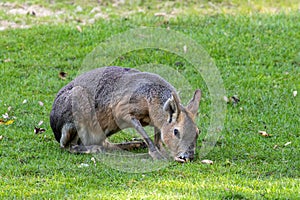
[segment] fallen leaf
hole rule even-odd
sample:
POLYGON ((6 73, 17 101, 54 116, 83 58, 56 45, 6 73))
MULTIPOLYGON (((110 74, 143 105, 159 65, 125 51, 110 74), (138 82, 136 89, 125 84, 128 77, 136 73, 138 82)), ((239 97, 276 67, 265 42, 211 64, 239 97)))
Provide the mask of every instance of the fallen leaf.
POLYGON ((0 125, 4 124, 4 120, 2 119, 0 119, 0 125))
POLYGON ((83 19, 77 18, 74 20, 78 23, 83 23, 83 19))
POLYGON ((10 125, 15 121, 13 120, 9 120, 5 122, 4 125, 10 125))
POLYGON ((95 7, 89 12, 92 13, 96 13, 101 12, 101 8, 97 7, 95 7))
POLYGON ((75 10, 75 12, 82 12, 83 10, 83 8, 82 7, 78 5, 75 10))
POLYGON ((78 25, 77 27, 76 25, 76 29, 80 32, 82 32, 82 28, 78 25))
POLYGON ((210 160, 204 159, 206 160, 202 160, 201 163, 204 164, 213 164, 213 162, 214 161, 210 160))
POLYGON ((296 97, 297 95, 297 91, 293 91, 293 96, 296 97))
POLYGON ((8 119, 9 117, 8 113, 6 113, 1 116, 5 119, 8 119))
POLYGON ((79 168, 85 167, 89 167, 89 165, 85 163, 81 163, 79 166, 79 168))
POLYGON ((258 133, 264 137, 270 137, 272 135, 270 134, 269 134, 265 131, 258 131, 260 132, 258 133))
POLYGON ((40 106, 44 106, 44 103, 40 101, 38 101, 38 102, 40 106))
POLYGON ((44 128, 35 127, 34 130, 35 135, 36 134, 40 134, 46 131, 44 128))
POLYGON ((104 19, 108 19, 109 17, 109 15, 101 13, 98 13, 94 15, 94 19, 100 19, 100 18, 104 19))
POLYGON ((95 19, 93 18, 89 19, 88 18, 88 23, 93 24, 95 23, 95 19))
POLYGON ((96 161, 94 157, 93 158, 92 156, 91 161, 93 161, 94 165, 96 166, 96 161))
POLYGON ((240 101, 240 100, 237 95, 233 95, 230 99, 233 104, 234 105, 238 104, 240 101))
POLYGON ((162 12, 160 13, 155 13, 154 16, 166 16, 167 14, 162 12))
POLYGON ((187 46, 185 45, 184 44, 183 49, 184 53, 188 52, 187 51, 187 46))
POLYGON ((1 136, 0 134, 0 140, 4 139, 3 138, 2 134, 1 136))
POLYGON ((229 100, 227 96, 224 96, 223 99, 226 103, 229 103, 229 100))
POLYGON ((36 16, 36 12, 33 10, 29 10, 27 13, 27 15, 29 15, 36 16))
POLYGON ((64 80, 66 79, 67 75, 67 73, 62 71, 59 73, 59 77, 64 80))
POLYGON ((293 142, 288 142, 283 145, 286 146, 287 146, 291 144, 293 142))
POLYGON ((38 124, 38 126, 41 126, 43 123, 42 119, 38 124))

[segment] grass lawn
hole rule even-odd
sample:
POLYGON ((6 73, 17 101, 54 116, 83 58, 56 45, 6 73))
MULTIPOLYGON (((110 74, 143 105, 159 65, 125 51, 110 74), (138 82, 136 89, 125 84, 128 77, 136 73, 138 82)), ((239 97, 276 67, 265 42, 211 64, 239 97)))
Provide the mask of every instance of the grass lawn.
MULTIPOLYGON (((300 38, 300 6, 298 1, 247 1, 220 1, 204 2, 200 5, 190 2, 173 1, 165 4, 152 1, 135 3, 115 4, 108 2, 84 4, 80 1, 63 1, 59 3, 52 1, 18 1, 10 1, 6 4, 0 3, 0 20, 2 29, 0 35, 0 199, 80 199, 266 199, 300 199, 300 38), (59 89, 77 76, 85 57, 102 42, 115 35, 138 27, 152 27, 172 30, 192 39, 202 46, 214 61, 222 77, 227 97, 238 96, 240 102, 227 104, 226 119, 220 137, 212 150, 205 156, 187 164, 171 163, 162 169, 147 173, 128 173, 110 168, 101 162, 93 162, 94 155, 74 155, 60 149, 50 128, 49 115, 53 101, 59 89), (35 8, 37 13, 21 14, 11 10, 19 8, 26 9, 39 4, 51 14, 39 16, 39 8, 35 8), (45 132, 38 134, 33 133, 35 127, 45 128, 45 132), (201 164, 202 158, 214 161, 212 165, 201 164), (61 71, 68 73, 64 80, 58 76, 61 71), (261 135, 258 131, 266 131, 267 137, 261 135), (31 28, 19 29, 27 26, 31 28)), ((149 63, 161 64, 171 67, 182 75, 193 87, 203 89, 203 100, 201 104, 198 125, 202 131, 198 144, 200 149, 207 134, 211 116, 211 95, 203 77, 196 76, 191 63, 176 54, 157 49, 143 49, 125 53, 111 64, 127 67, 134 67, 149 63)), ((128 134, 115 139, 129 138, 128 134)))

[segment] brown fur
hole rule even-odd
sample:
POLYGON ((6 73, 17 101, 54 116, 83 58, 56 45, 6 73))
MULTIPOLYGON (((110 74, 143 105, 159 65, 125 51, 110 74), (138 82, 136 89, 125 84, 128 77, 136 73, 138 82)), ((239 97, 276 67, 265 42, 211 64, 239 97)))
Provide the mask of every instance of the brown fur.
POLYGON ((193 158, 194 156, 198 131, 195 122, 201 96, 200 90, 196 90, 194 95, 187 107, 181 106, 179 97, 174 87, 157 75, 145 72, 140 72, 134 69, 130 69, 115 67, 106 67, 93 70, 81 75, 60 90, 54 102, 50 117, 50 123, 56 138, 62 148, 70 149, 71 152, 84 153, 90 153, 102 151, 106 149, 122 148, 128 150, 138 147, 145 147, 145 143, 149 150, 149 154, 155 159, 162 159, 167 158, 168 151, 174 159, 180 162, 184 162, 193 158), (118 144, 112 144, 107 142, 107 138, 113 134, 119 131, 130 127, 135 128, 142 137, 145 142, 138 142, 118 144), (142 127, 149 125, 155 127, 155 137, 154 144, 142 127))

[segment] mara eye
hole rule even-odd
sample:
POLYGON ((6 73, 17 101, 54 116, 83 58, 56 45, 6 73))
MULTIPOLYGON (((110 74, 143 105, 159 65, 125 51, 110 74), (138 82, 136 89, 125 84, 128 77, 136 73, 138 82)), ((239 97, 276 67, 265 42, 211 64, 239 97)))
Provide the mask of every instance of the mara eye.
POLYGON ((180 138, 180 134, 178 129, 175 128, 174 131, 174 135, 179 138, 180 138))

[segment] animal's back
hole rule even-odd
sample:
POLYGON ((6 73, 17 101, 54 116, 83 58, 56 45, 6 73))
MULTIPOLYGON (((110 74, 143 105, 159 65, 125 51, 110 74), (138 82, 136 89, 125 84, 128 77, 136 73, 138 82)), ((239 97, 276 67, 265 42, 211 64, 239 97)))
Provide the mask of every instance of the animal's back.
POLYGON ((105 67, 103 68, 98 68, 91 71, 85 73, 79 76, 65 86, 59 91, 53 104, 52 110, 50 114, 50 124, 55 136, 56 140, 60 142, 61 135, 61 131, 64 125, 68 123, 73 123, 72 102, 72 91, 76 86, 80 86, 86 89, 95 100, 98 99, 98 101, 95 101, 95 107, 99 107, 103 109, 109 104, 115 84, 117 84, 117 80, 121 78, 125 73, 133 73, 138 71, 136 70, 126 68, 114 67, 105 67))
POLYGON ((162 105, 171 95, 171 93, 176 90, 160 77, 153 74, 140 72, 134 69, 115 67, 105 67, 92 70, 79 76, 65 86, 59 91, 55 100, 53 106, 50 116, 50 124, 55 136, 56 140, 60 142, 62 127, 68 123, 73 123, 72 102, 72 91, 77 86, 84 88, 91 96, 95 104, 94 104, 98 120, 101 127, 107 132, 107 136, 119 130, 118 123, 117 125, 111 110, 122 100, 126 103, 136 106, 142 99, 148 103, 154 103, 162 105))

